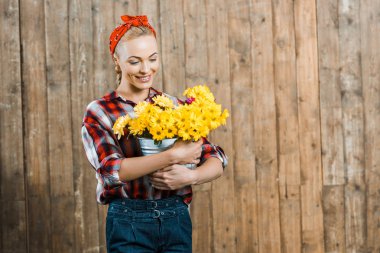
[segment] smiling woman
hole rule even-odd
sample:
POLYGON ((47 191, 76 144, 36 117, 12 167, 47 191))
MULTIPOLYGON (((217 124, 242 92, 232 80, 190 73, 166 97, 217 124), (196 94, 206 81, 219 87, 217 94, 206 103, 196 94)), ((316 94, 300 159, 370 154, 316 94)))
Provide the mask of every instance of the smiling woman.
POLYGON ((148 94, 146 89, 152 87, 153 83, 153 79, 159 67, 158 51, 157 42, 155 37, 155 33, 152 27, 144 26, 132 26, 125 34, 121 36, 120 40, 114 48, 112 43, 111 45, 111 54, 113 54, 113 58, 116 66, 115 69, 118 75, 119 86, 117 92, 125 98, 127 98, 133 101, 142 101, 148 94), (141 91, 144 90, 144 92, 138 95, 134 93, 137 91, 141 91))
MULTIPOLYGON (((128 89, 141 90, 152 87, 153 79, 159 67, 159 64, 156 39, 153 35, 137 28, 133 28, 141 32, 141 34, 147 33, 147 35, 139 35, 141 36, 131 39, 122 39, 116 48, 114 59, 116 65, 121 72, 122 73, 119 87, 117 90, 121 95, 130 96, 133 92, 128 89)), ((144 93, 145 97, 148 93, 144 93)), ((151 30, 145 29, 149 31, 151 30)))
POLYGON ((205 183, 220 177, 227 163, 227 159, 222 149, 210 143, 204 138, 196 142, 177 141, 171 148, 162 152, 148 156, 143 156, 137 139, 127 133, 123 135, 118 139, 112 129, 115 122, 120 116, 133 115, 135 106, 141 101, 152 102, 159 95, 164 95, 177 106, 182 102, 174 97, 156 90, 152 87, 155 76, 159 67, 159 56, 155 32, 145 16, 121 16, 124 23, 116 28, 110 36, 110 51, 114 61, 119 81, 117 89, 94 101, 89 104, 83 120, 82 137, 87 157, 96 171, 98 181, 97 196, 98 203, 109 204, 106 227, 107 251, 113 252, 192 252, 192 225, 188 210, 188 206, 192 199, 192 190, 191 185, 205 183), (190 163, 199 165, 195 170, 189 170, 185 165, 190 163))

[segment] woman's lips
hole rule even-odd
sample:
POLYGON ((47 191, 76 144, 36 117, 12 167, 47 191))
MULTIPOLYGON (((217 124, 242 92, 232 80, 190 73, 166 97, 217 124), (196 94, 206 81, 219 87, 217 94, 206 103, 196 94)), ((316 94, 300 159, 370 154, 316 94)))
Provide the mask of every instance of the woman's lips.
POLYGON ((136 78, 141 82, 146 83, 150 81, 151 79, 151 75, 146 76, 138 77, 136 78))

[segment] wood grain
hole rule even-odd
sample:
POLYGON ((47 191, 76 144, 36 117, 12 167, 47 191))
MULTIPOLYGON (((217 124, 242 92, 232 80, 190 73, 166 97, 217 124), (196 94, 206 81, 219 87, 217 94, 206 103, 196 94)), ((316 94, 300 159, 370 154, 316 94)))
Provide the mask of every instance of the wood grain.
POLYGON ((365 157, 365 174, 367 207, 366 216, 367 252, 380 252, 380 231, 379 227, 380 221, 380 126, 380 75, 379 71, 380 67, 380 49, 378 45, 380 40, 380 25, 379 18, 380 2, 371 0, 360 1, 361 59, 362 85, 363 92, 364 106, 365 157))
POLYGON ((0 70, 2 91, 0 93, 0 148, 1 152, 0 157, 0 204, 2 211, 0 215, 0 251, 6 253, 27 251, 28 246, 27 239, 27 217, 24 172, 23 129, 22 107, 21 66, 20 43, 20 34, 12 31, 19 31, 20 27, 19 18, 19 2, 13 1, 1 1, 0 8, 3 12, 0 18, 0 70))
POLYGON ((181 96, 186 87, 185 72, 185 56, 184 29, 183 4, 182 0, 161 0, 160 3, 161 36, 160 38, 161 42, 161 58, 163 73, 162 79, 163 81, 163 88, 166 93, 179 97, 181 96))
POLYGON ((366 251, 366 209, 364 157, 364 128, 363 101, 361 63, 360 48, 361 50, 360 33, 360 2, 353 2, 343 1, 339 3, 339 20, 340 76, 339 76, 342 98, 343 127, 344 141, 344 152, 346 176, 345 195, 345 217, 346 251, 351 252, 366 251))
POLYGON ((249 1, 244 0, 240 0, 233 3, 229 2, 227 9, 228 13, 228 34, 229 56, 229 63, 231 98, 231 128, 235 129, 232 133, 233 156, 230 162, 234 171, 234 187, 235 195, 234 202, 235 206, 236 246, 236 252, 259 252, 258 247, 259 243, 258 239, 258 228, 256 179, 253 127, 253 100, 251 95, 253 91, 253 83, 251 73, 251 69, 252 61, 250 52, 251 46, 251 38, 249 1))
POLYGON ((208 75, 207 42, 206 25, 206 14, 205 0, 196 0, 192 1, 184 1, 183 5, 184 27, 185 53, 186 83, 187 86, 192 86, 205 83, 208 75))
POLYGON ((195 189, 193 198, 192 202, 190 206, 190 211, 192 222, 193 234, 192 232, 193 242, 193 252, 202 252, 209 253, 214 252, 213 247, 213 242, 212 219, 211 214, 212 206, 212 202, 210 199, 210 191, 200 190, 195 189))
POLYGON ((296 41, 296 61, 298 104, 299 136, 300 149, 301 182, 301 199, 302 221, 302 252, 324 252, 323 227, 323 214, 321 197, 322 191, 321 144, 320 121, 319 98, 318 59, 316 17, 316 10, 315 1, 294 1, 296 41))
POLYGON ((335 186, 328 185, 323 187, 323 193, 322 200, 323 198, 324 224, 324 230, 325 252, 333 252, 342 253, 346 252, 345 235, 344 231, 345 229, 345 218, 343 214, 345 213, 345 205, 344 194, 345 188, 343 185, 339 185, 335 186))
POLYGON ((345 183, 345 179, 343 141, 342 118, 342 108, 339 75, 339 24, 338 1, 334 0, 324 0, 317 2, 318 38, 319 72, 320 86, 320 102, 322 149, 323 181, 323 185, 341 185, 345 183))
POLYGON ((274 74, 276 105, 277 135, 278 145, 277 152, 279 172, 281 239, 282 251, 292 253, 301 252, 301 221, 300 190, 301 176, 299 142, 298 136, 299 132, 298 125, 297 86, 296 75, 296 60, 293 1, 273 1, 273 23, 274 67, 274 74))
MULTIPOLYGON (((116 20, 114 20, 115 14, 114 16, 113 6, 105 1, 95 0, 92 3, 92 13, 93 35, 93 73, 94 97, 99 98, 103 96, 108 92, 117 88, 115 68, 109 49, 109 37, 114 28, 121 22, 120 17, 116 20)), ((113 1, 115 6, 119 1, 113 1)))
POLYGON ((344 208, 344 190, 341 186, 345 185, 345 176, 344 153, 342 122, 342 111, 341 94, 339 78, 339 22, 338 1, 334 0, 317 1, 318 52, 319 58, 320 100, 321 136, 321 144, 323 176, 323 201, 325 250, 328 252, 345 252, 345 223, 343 218, 344 208))
POLYGON ((259 252, 281 252, 280 220, 279 189, 278 178, 278 171, 277 144, 276 131, 277 125, 276 121, 275 90, 274 83, 273 54, 272 11, 272 6, 271 2, 260 0, 253 0, 251 8, 251 36, 252 46, 251 50, 252 58, 252 70, 253 90, 251 94, 253 98, 253 109, 254 135, 255 141, 254 146, 257 183, 257 199, 259 252))
POLYGON ((49 143, 47 95, 46 68, 45 26, 44 7, 44 1, 34 2, 20 1, 20 23, 22 54, 22 70, 23 116, 25 121, 24 128, 25 175, 26 183, 27 207, 27 222, 28 252, 33 253, 47 253, 52 251, 51 207, 50 194, 49 157, 49 143))
POLYGON ((75 207, 74 203, 73 170, 71 115, 71 107, 70 100, 66 99, 70 96, 70 64, 68 20, 68 3, 63 1, 59 1, 45 0, 45 36, 46 42, 47 86, 47 110, 49 135, 48 138, 50 178, 51 220, 52 252, 70 252, 74 243, 74 213, 75 207), (60 29, 56 28, 60 25, 60 29))

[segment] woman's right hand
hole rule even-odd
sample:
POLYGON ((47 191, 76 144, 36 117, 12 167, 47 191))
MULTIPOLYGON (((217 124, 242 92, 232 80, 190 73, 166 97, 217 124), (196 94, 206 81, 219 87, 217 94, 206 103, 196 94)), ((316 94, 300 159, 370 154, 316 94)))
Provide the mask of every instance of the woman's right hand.
POLYGON ((171 153, 174 161, 178 164, 186 164, 190 163, 197 164, 200 162, 200 158, 202 151, 202 146, 203 142, 202 139, 201 139, 196 142, 178 140, 170 150, 171 153))

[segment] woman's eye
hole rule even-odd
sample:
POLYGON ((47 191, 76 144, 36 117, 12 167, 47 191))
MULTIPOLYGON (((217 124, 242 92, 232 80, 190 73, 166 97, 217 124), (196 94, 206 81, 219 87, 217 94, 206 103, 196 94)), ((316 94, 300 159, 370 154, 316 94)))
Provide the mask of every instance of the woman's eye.
POLYGON ((155 57, 154 59, 150 59, 151 63, 152 62, 158 61, 157 60, 155 57))
POLYGON ((137 62, 128 62, 132 65, 136 65, 140 62, 135 61, 137 62))

